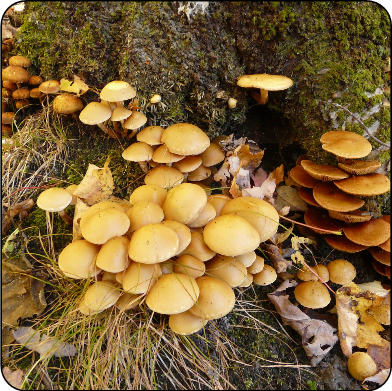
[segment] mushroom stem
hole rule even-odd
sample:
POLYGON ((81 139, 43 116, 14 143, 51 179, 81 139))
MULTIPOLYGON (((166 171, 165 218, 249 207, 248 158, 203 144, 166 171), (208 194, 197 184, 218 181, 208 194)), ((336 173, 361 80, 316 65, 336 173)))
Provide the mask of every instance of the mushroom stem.
POLYGON ((118 136, 123 137, 125 137, 122 130, 119 128, 118 121, 111 121, 113 122, 113 126, 115 131, 118 135, 118 136))
POLYGON ((149 167, 147 162, 145 161, 141 161, 137 163, 139 163, 139 165, 143 171, 144 173, 145 171, 145 173, 149 171, 149 167))
POLYGON ((108 135, 113 138, 118 138, 117 134, 112 130, 102 123, 100 123, 96 125, 108 135))
POLYGON ((72 226, 73 224, 73 219, 64 211, 66 210, 58 211, 59 215, 68 226, 72 226))
POLYGON ((262 89, 260 89, 260 93, 261 99, 260 105, 261 103, 262 105, 267 103, 268 101, 268 90, 262 89))
POLYGON ((128 136, 129 140, 130 139, 134 136, 136 135, 137 131, 138 130, 133 130, 128 136))

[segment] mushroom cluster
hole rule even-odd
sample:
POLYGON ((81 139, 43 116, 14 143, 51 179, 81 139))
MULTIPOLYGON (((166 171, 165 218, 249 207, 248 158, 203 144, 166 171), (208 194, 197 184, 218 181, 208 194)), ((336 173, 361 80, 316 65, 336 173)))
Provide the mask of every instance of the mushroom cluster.
POLYGON ((325 133, 321 138, 322 148, 338 157, 337 165, 331 165, 317 164, 305 158, 298 159, 296 166, 288 174, 298 187, 299 195, 309 206, 304 215, 305 223, 311 227, 316 232, 323 235, 326 241, 331 247, 344 252, 353 253, 368 249, 375 259, 374 266, 377 271, 390 277, 390 216, 375 218, 364 207, 366 201, 362 198, 384 194, 390 190, 390 181, 385 175, 375 172, 380 166, 380 162, 373 160, 359 160, 368 156, 372 148, 370 143, 361 135, 346 131, 339 130, 325 133), (324 230, 333 231, 343 231, 343 235, 326 234, 324 230))
MULTIPOLYGON (((129 202, 102 201, 90 206, 81 216, 79 222, 82 238, 71 243, 62 250, 58 258, 59 269, 69 278, 94 280, 81 299, 79 309, 85 315, 96 314, 114 305, 124 311, 144 303, 151 311, 169 316, 168 325, 174 332, 185 335, 197 332, 210 320, 217 319, 226 315, 233 309, 235 302, 234 288, 248 287, 253 283, 259 285, 271 284, 277 277, 275 269, 264 263, 264 259, 255 252, 259 245, 273 236, 279 226, 279 216, 275 208, 267 202, 253 197, 241 197, 233 199, 221 194, 207 194, 206 189, 197 182, 191 182, 189 177, 197 177, 194 171, 201 166, 210 171, 209 167, 223 160, 224 154, 216 144, 211 143, 207 135, 199 128, 193 125, 183 123, 170 126, 165 129, 145 129, 139 133, 140 138, 159 141, 164 150, 159 156, 159 161, 167 155, 182 156, 175 164, 188 159, 193 169, 179 170, 162 162, 149 173, 155 171, 155 175, 145 178, 145 184, 135 189, 130 196, 129 202), (176 171, 179 178, 171 176, 170 170, 176 171), (219 158, 213 157, 218 148, 220 153, 219 158)), ((42 192, 39 198, 41 208, 43 199, 49 199, 42 192)), ((138 141, 131 145, 143 143, 153 150, 152 146, 144 141, 138 141)), ((46 210, 59 211, 62 206, 46 210)), ((160 147, 150 154, 148 161, 160 147)), ((67 196, 63 198, 69 203, 71 198, 67 196)))

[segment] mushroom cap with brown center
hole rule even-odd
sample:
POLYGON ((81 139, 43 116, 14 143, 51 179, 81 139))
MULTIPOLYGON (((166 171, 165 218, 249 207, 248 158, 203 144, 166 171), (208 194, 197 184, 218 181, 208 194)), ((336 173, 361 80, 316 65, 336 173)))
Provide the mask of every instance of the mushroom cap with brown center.
POLYGON ((174 230, 162 224, 158 224, 147 224, 136 230, 133 234, 130 241, 128 254, 130 258, 136 262, 151 264, 156 263, 163 262, 174 256, 177 252, 179 244, 179 240, 178 236, 174 230))
POLYGON ((168 148, 170 152, 180 155, 196 155, 201 153, 207 149, 210 144, 210 140, 207 134, 203 130, 196 126, 188 123, 179 123, 170 126, 162 133, 161 140, 168 148))
POLYGON ((122 126, 126 129, 134 130, 139 128, 144 125, 147 121, 147 117, 142 113, 138 111, 134 111, 124 122, 122 126))
POLYGON ((377 246, 385 242, 390 236, 390 225, 385 220, 380 218, 381 219, 372 219, 366 222, 353 224, 343 229, 344 233, 348 239, 356 243, 360 244, 364 246, 377 246))
POLYGON ((189 311, 190 310, 177 314, 170 314, 168 322, 169 326, 176 334, 185 335, 189 335, 194 333, 202 329, 208 321, 194 315, 189 311))
POLYGON ((344 179, 349 177, 349 174, 343 170, 337 167, 330 165, 325 165, 317 164, 309 160, 302 160, 301 165, 307 173, 317 180, 328 181, 344 179))
POLYGON ((89 102, 80 113, 79 116, 80 121, 86 124, 90 125, 94 125, 99 124, 104 122, 110 118, 112 114, 112 112, 108 106, 99 102, 89 102))
POLYGON ((53 110, 58 113, 63 114, 70 114, 83 109, 83 104, 81 100, 76 96, 71 94, 64 93, 57 96, 55 98, 52 103, 53 105, 53 110))
POLYGON ((38 86, 40 87, 38 87, 41 92, 45 94, 54 94, 59 92, 60 90, 60 82, 56 80, 47 80, 49 81, 45 81, 38 86))
POLYGON ((10 57, 8 61, 10 66, 17 66, 21 67, 26 68, 31 66, 31 61, 27 58, 23 56, 19 55, 15 55, 15 56, 10 57))
POLYGON ((364 246, 353 242, 347 238, 343 235, 325 235, 324 238, 327 243, 333 248, 337 250, 342 251, 349 253, 354 253, 359 252, 364 250, 369 247, 368 246, 364 246))
POLYGON ((342 191, 332 182, 322 182, 314 187, 313 192, 314 199, 324 208, 330 210, 334 210, 340 212, 348 212, 356 210, 360 208, 364 205, 364 200, 358 198, 348 194, 342 191))
POLYGON ((63 210, 70 204, 72 200, 72 196, 66 189, 53 187, 48 189, 47 189, 40 194, 37 200, 37 206, 42 209, 51 212, 58 212, 63 210))
POLYGON ((20 66, 10 65, 2 70, 2 79, 5 80, 17 83, 27 83, 30 77, 30 73, 26 70, 20 66))
POLYGON ((259 246, 260 238, 258 231, 245 219, 237 215, 229 214, 224 214, 210 221, 205 227, 203 233, 204 240, 208 247, 215 252, 222 255, 233 256, 244 254, 254 250, 259 246))
POLYGON ((235 295, 231 287, 225 282, 210 276, 203 276, 196 279, 197 284, 200 292, 197 301, 194 306, 189 309, 189 310, 193 315, 201 317, 207 320, 218 319, 228 314, 233 308, 235 304, 235 295))
POLYGON ((94 311, 98 311, 103 310, 110 307, 116 303, 122 291, 117 287, 115 282, 109 281, 97 281, 87 289, 84 298, 84 302, 87 307, 94 311))
POLYGON ((350 163, 338 163, 338 166, 349 173, 356 175, 362 175, 369 174, 375 171, 381 166, 381 162, 374 160, 370 161, 366 161, 356 160, 350 163))
POLYGON ((153 155, 154 151, 152 147, 149 145, 143 142, 135 142, 125 149, 122 153, 122 157, 126 160, 136 162, 147 161, 151 159, 153 155))
POLYGON ((148 126, 137 133, 136 137, 137 141, 141 141, 146 143, 150 145, 158 145, 162 144, 161 139, 162 133, 164 132, 164 128, 160 126, 152 125, 154 126, 148 126))
POLYGON ((295 182, 301 186, 308 188, 314 188, 320 181, 314 178, 306 172, 302 166, 296 166, 290 170, 289 175, 295 182))
POLYGON ((240 261, 234 257, 217 255, 206 263, 206 272, 207 274, 225 282, 232 287, 237 287, 243 282, 247 275, 247 270, 244 264, 240 261))
POLYGON ((299 303, 305 307, 312 308, 312 309, 323 308, 327 306, 330 303, 331 299, 329 292, 325 285, 318 281, 306 281, 300 283, 295 287, 294 294, 296 299, 299 303))
POLYGON ((263 89, 269 91, 274 91, 285 90, 293 85, 293 80, 285 76, 279 75, 272 75, 264 73, 264 74, 243 75, 237 79, 237 85, 241 87, 248 88, 258 88, 263 89))
POLYGON ((328 211, 324 209, 309 207, 305 212, 304 217, 305 223, 314 231, 321 234, 326 234, 328 233, 322 230, 334 231, 340 231, 348 225, 345 222, 331 218, 328 214, 328 211), (316 229, 319 228, 320 230, 316 229))
POLYGON ((354 175, 346 179, 334 181, 335 185, 341 190, 347 193, 355 195, 364 196, 373 196, 383 194, 390 190, 390 180, 384 174, 372 173, 374 174, 369 174, 357 176, 354 175))
POLYGON ((161 276, 148 293, 146 297, 146 303, 149 308, 155 312, 162 314, 176 314, 184 312, 190 309, 197 302, 200 292, 199 287, 195 279, 184 274, 178 273, 174 273, 161 276))
POLYGON ((351 159, 355 159, 362 158, 368 155, 371 151, 372 147, 369 141, 365 138, 357 133, 346 131, 340 130, 335 131, 331 131, 323 134, 320 140, 323 149, 340 157, 351 159))
POLYGON ((356 274, 356 270, 353 264, 343 259, 337 259, 328 263, 327 267, 329 272, 329 278, 331 282, 337 284, 344 285, 350 282, 355 278, 356 274))
POLYGON ((158 166, 153 169, 146 174, 145 179, 145 184, 158 185, 164 188, 169 188, 177 186, 184 180, 184 175, 179 171, 173 167, 165 166, 158 166))
POLYGON ((124 81, 119 81, 115 80, 105 85, 100 94, 100 98, 108 102, 116 102, 123 101, 134 98, 136 96, 136 92, 134 88, 128 83, 124 81))
POLYGON ((135 262, 131 262, 125 271, 123 277, 122 285, 125 292, 135 294, 143 294, 149 291, 159 278, 162 274, 162 272, 159 264, 146 264, 135 262))

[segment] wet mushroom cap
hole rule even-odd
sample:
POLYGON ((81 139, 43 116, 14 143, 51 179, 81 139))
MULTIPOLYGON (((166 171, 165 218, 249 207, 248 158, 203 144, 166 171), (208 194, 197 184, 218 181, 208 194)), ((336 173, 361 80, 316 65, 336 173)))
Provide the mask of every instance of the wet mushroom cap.
POLYGON ((99 102, 89 102, 80 113, 79 116, 80 121, 88 125, 94 125, 99 124, 104 122, 110 118, 112 114, 112 112, 108 106, 99 102))
POLYGON ((135 262, 131 262, 125 271, 123 277, 122 283, 124 291, 128 293, 137 294, 143 294, 149 291, 156 282, 158 278, 162 275, 162 272, 159 264, 146 264, 135 262))
POLYGON ((376 260, 382 264, 389 266, 390 266, 391 262, 390 252, 376 247, 371 247, 373 248, 369 248, 369 250, 372 255, 376 260))
POLYGON ((132 111, 128 109, 123 106, 117 106, 113 111, 111 116, 110 119, 112 121, 119 121, 127 119, 132 113, 132 111))
POLYGON ((246 278, 244 280, 238 287, 248 287, 252 284, 253 280, 253 274, 251 274, 248 270, 246 278))
POLYGON ((203 152, 199 155, 202 160, 202 165, 205 167, 209 167, 217 164, 223 161, 225 157, 225 155, 220 146, 214 143, 211 143, 209 147, 203 152))
POLYGON ((258 88, 263 89, 269 91, 274 91, 285 90, 293 85, 293 80, 285 76, 279 75, 272 75, 263 73, 263 74, 243 75, 237 79, 237 85, 241 87, 248 88, 258 88))
POLYGON ((319 264, 313 267, 310 267, 311 271, 305 266, 297 272, 297 278, 303 281, 317 281, 318 279, 317 274, 324 282, 328 282, 329 280, 329 272, 327 266, 319 264), (315 272, 317 275, 314 274, 315 272), (314 273, 312 273, 313 270, 314 273))
POLYGON ((365 214, 368 212, 364 211, 339 212, 330 210, 329 209, 328 213, 331 218, 343 221, 348 223, 352 223, 369 221, 372 217, 371 214, 365 214))
POLYGON ((225 282, 210 276, 203 276, 195 279, 200 291, 197 301, 194 306, 189 309, 189 310, 193 315, 201 317, 207 320, 211 320, 220 318, 228 314, 233 308, 235 304, 235 295, 233 289, 225 282))
POLYGON ((144 142, 150 145, 158 145, 162 144, 161 139, 162 133, 164 132, 164 128, 160 126, 156 126, 152 125, 154 126, 149 126, 139 131, 136 136, 137 141, 144 142))
POLYGON ((195 231, 191 231, 191 240, 188 246, 182 251, 181 255, 186 254, 192 255, 203 262, 207 261, 215 256, 216 252, 209 248, 206 244, 204 240, 203 233, 195 231))
POLYGON ((146 174, 145 179, 145 184, 154 185, 158 185, 166 189, 175 186, 179 185, 184 179, 184 175, 179 171, 173 167, 165 166, 158 166, 153 169, 146 174))
POLYGON ((222 255, 233 256, 244 254, 254 250, 259 246, 260 238, 258 231, 246 220, 238 215, 227 214, 226 215, 222 215, 210 221, 205 227, 203 233, 204 240, 207 246, 213 251, 222 255), (222 238, 226 238, 223 241, 222 238))
POLYGON ((125 122, 121 125, 126 129, 134 130, 139 128, 144 125, 147 121, 147 117, 142 113, 137 111, 135 111, 124 121, 125 122))
POLYGON ((349 174, 345 171, 337 167, 330 165, 325 165, 317 164, 309 160, 302 160, 301 165, 307 173, 317 180, 327 181, 338 180, 344 179, 349 177, 349 174))
POLYGON ((72 196, 69 192, 62 188, 53 187, 45 190, 39 196, 37 200, 37 206, 42 209, 51 212, 58 212, 63 210, 70 204, 72 200, 72 196))
POLYGON ((247 267, 248 272, 252 273, 250 274, 255 274, 259 273, 263 270, 265 265, 264 260, 264 258, 263 258, 258 255, 257 254, 255 259, 250 266, 247 267))
POLYGON ((99 246, 82 239, 83 240, 77 240, 67 245, 60 253, 58 259, 58 264, 61 271, 68 277, 75 279, 83 279, 95 276, 100 273, 101 269, 95 265, 95 260, 101 246, 99 246))
POLYGON ((116 303, 121 293, 121 290, 117 288, 115 283, 111 281, 97 281, 87 289, 84 298, 85 305, 89 308, 94 311, 98 311, 103 310, 110 307, 116 303))
POLYGON ((250 266, 254 263, 256 259, 256 255, 255 251, 253 251, 234 257, 237 259, 242 263, 243 263, 245 267, 249 267, 250 266))
POLYGON ((17 55, 15 56, 10 57, 8 61, 10 66, 17 66, 21 67, 26 68, 31 66, 31 61, 27 58, 23 56, 17 55))
POLYGON ((173 273, 161 276, 148 293, 146 297, 146 305, 155 312, 168 315, 181 313, 190 309, 198 299, 200 292, 199 286, 194 278, 180 273, 173 273))
POLYGON ((210 140, 207 134, 197 126, 186 123, 180 123, 169 126, 162 134, 161 140, 168 148, 170 152, 180 155, 196 155, 201 153, 207 149, 210 144, 210 140))
POLYGON ((202 181, 210 177, 211 173, 211 169, 208 167, 204 167, 203 165, 199 165, 195 170, 189 172, 187 177, 189 181, 202 181))
POLYGON ((302 305, 306 307, 314 309, 326 307, 330 302, 331 298, 327 288, 326 289, 325 285, 318 281, 306 281, 300 283, 295 287, 294 294, 297 301, 302 305))
POLYGON ((216 217, 220 216, 221 212, 223 208, 232 198, 231 198, 228 196, 221 194, 211 194, 213 195, 208 196, 208 202, 215 208, 216 212, 216 217))
POLYGON ((15 117, 15 113, 13 112, 2 112, 2 124, 12 124, 14 117, 15 117))
POLYGON ((38 86, 42 83, 44 82, 44 81, 41 76, 36 75, 32 75, 34 76, 31 76, 28 82, 31 85, 38 86))
POLYGON ((153 202, 149 201, 139 201, 132 206, 126 213, 130 221, 130 226, 128 232, 132 232, 145 225, 155 223, 160 223, 164 218, 164 213, 162 208, 157 204, 153 202))
POLYGON ((51 94, 58 93, 60 90, 60 82, 56 80, 47 80, 49 81, 45 81, 38 86, 39 90, 44 94, 51 94))
POLYGON ((313 191, 311 188, 301 187, 299 188, 298 189, 298 195, 308 204, 315 207, 320 208, 321 208, 321 205, 314 199, 313 195, 313 191))
POLYGON ((304 220, 307 225, 314 231, 321 234, 326 234, 328 233, 322 230, 334 231, 340 231, 348 225, 344 222, 330 217, 327 210, 322 209, 318 208, 309 207, 305 212, 304 216, 304 220), (316 229, 319 228, 320 230, 316 229))
POLYGON ((295 182, 301 186, 308 188, 314 188, 320 181, 314 178, 306 172, 302 166, 295 166, 294 168, 290 170, 289 175, 295 182))
POLYGON ((346 179, 334 181, 335 185, 341 190, 347 193, 355 195, 364 196, 373 196, 383 194, 390 191, 390 180, 383 174, 374 173, 358 176, 354 175, 346 179))
POLYGON ((210 221, 214 218, 216 217, 216 211, 214 207, 207 201, 207 202, 204 207, 196 218, 195 221, 194 219, 191 223, 187 223, 190 228, 199 228, 203 227, 210 221))
POLYGON ((324 238, 327 243, 333 248, 337 250, 346 252, 350 253, 354 253, 362 251, 368 248, 368 246, 364 246, 353 242, 347 238, 343 235, 342 236, 336 235, 325 235, 324 238))
POLYGON ((321 182, 314 187, 313 191, 313 195, 316 202, 320 204, 323 208, 340 212, 348 212, 356 210, 360 208, 364 205, 365 201, 361 199, 348 194, 339 189, 333 182, 321 182))
POLYGON ((329 278, 331 282, 337 284, 344 285, 350 282, 354 279, 356 275, 356 271, 355 267, 351 263, 346 260, 342 259, 337 259, 328 263, 327 267, 329 272, 329 278))
POLYGON ((26 88, 20 88, 13 91, 12 96, 15 100, 24 99, 26 99, 30 97, 30 90, 29 90, 26 88))
POLYGON ((52 103, 53 105, 53 110, 58 113, 63 114, 70 114, 83 109, 83 103, 77 96, 65 93, 60 95, 56 96, 52 103))
POLYGON ((195 170, 201 165, 202 161, 199 155, 190 155, 185 157, 179 161, 174 163, 173 166, 175 168, 181 172, 184 173, 188 173, 195 170))
POLYGON ((368 377, 375 375, 377 372, 377 366, 376 364, 370 355, 364 352, 354 352, 348 359, 347 365, 350 375, 357 380, 364 381, 368 377))
POLYGON ((194 333, 202 329, 208 321, 204 320, 200 317, 193 315, 189 310, 178 314, 173 314, 169 316, 169 321, 168 323, 170 328, 176 333, 182 335, 189 335, 194 333))
POLYGON ((362 175, 369 174, 377 170, 381 165, 382 164, 378 161, 373 160, 371 161, 365 161, 357 160, 349 164, 347 163, 338 163, 338 166, 349 173, 356 175, 362 175))
POLYGON ((196 258, 191 255, 182 255, 177 258, 174 264, 173 271, 176 273, 180 273, 191 276, 195 279, 202 276, 205 272, 206 266, 203 262, 196 258))
POLYGON ((28 71, 27 71, 23 68, 18 66, 10 65, 2 70, 2 80, 5 80, 17 83, 27 83, 30 77, 30 75, 28 71))
POLYGON ((123 293, 119 298, 115 304, 116 307, 123 311, 129 310, 134 308, 138 306, 141 302, 142 301, 144 296, 142 295, 127 293, 123 293))
POLYGON ((100 98, 108 102, 114 102, 123 101, 134 98, 136 96, 136 92, 134 88, 128 83, 124 81, 119 81, 115 80, 105 85, 100 94, 100 98))
POLYGON ((154 152, 153 148, 149 145, 143 142, 135 142, 128 147, 122 152, 122 156, 125 160, 137 162, 146 161, 151 160, 152 157, 154 152))
POLYGON ((337 130, 339 131, 331 131, 323 134, 320 140, 323 149, 340 157, 351 159, 355 159, 362 158, 366 156, 371 152, 372 148, 370 142, 360 135, 356 133, 347 131, 337 130))
POLYGON ((361 245, 366 246, 377 246, 385 242, 390 236, 390 225, 384 219, 378 218, 380 219, 372 219, 366 222, 353 224, 343 229, 345 236, 350 240, 361 245))

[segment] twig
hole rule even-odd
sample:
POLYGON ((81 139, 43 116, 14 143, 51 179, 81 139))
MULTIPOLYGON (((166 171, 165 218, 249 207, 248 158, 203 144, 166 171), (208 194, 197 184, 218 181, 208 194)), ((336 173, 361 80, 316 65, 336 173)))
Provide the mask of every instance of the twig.
POLYGON ((390 149, 390 145, 384 143, 370 133, 368 129, 364 123, 349 110, 346 108, 336 103, 334 103, 332 104, 342 109, 356 120, 362 127, 366 132, 370 138, 382 145, 390 149))

